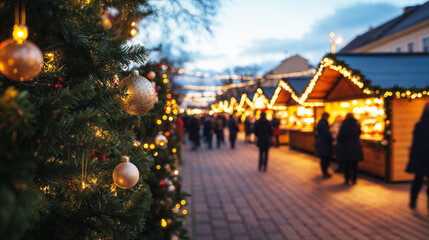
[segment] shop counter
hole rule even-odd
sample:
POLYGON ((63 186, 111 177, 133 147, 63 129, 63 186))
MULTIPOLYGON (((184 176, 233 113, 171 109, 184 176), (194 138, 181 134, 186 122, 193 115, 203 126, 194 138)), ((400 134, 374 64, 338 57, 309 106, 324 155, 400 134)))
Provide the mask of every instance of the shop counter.
POLYGON ((313 131, 292 130, 289 130, 289 145, 291 149, 295 149, 311 153, 315 153, 315 139, 313 131))

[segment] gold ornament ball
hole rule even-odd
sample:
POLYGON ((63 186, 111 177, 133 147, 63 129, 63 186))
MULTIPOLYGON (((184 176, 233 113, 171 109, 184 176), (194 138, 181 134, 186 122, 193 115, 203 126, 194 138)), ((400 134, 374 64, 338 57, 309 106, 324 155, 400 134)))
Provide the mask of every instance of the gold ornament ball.
POLYGON ((125 162, 118 164, 115 168, 113 172, 113 179, 116 185, 121 188, 123 189, 127 189, 131 188, 136 185, 139 179, 139 172, 136 166, 133 164, 129 162, 125 162))
POLYGON ((155 103, 156 95, 155 91, 150 81, 143 77, 138 75, 140 74, 136 70, 131 73, 131 75, 125 78, 120 82, 119 87, 127 87, 127 97, 123 98, 120 103, 121 107, 128 113, 134 115, 140 115, 150 111, 155 103))
POLYGON ((156 75, 154 71, 150 71, 147 75, 147 76, 149 80, 154 80, 156 76, 156 75))
POLYGON ((42 52, 35 44, 28 40, 21 43, 19 43, 11 39, 3 41, 0 45, 0 71, 8 78, 17 81, 27 81, 32 79, 38 75, 42 69, 44 61, 42 52))
POLYGON ((158 147, 163 148, 167 147, 168 140, 167 139, 162 133, 158 133, 158 134, 155 138, 155 145, 158 147))

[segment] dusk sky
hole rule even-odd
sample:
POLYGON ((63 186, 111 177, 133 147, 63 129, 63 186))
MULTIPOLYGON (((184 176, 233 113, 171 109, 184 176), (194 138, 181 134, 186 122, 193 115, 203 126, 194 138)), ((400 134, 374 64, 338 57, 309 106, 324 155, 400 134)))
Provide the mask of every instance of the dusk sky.
POLYGON ((402 0, 327 0, 323 1, 311 0, 296 1, 276 0, 263 1, 259 0, 232 0, 224 2, 214 25, 212 37, 192 39, 187 50, 192 52, 193 61, 186 63, 185 68, 189 70, 206 70, 221 71, 229 67, 256 64, 260 65, 265 72, 276 66, 284 59, 295 54, 299 54, 310 60, 311 64, 317 65, 324 54, 330 50, 329 39, 329 33, 334 32, 341 35, 344 39, 342 46, 358 35, 367 31, 370 27, 374 27, 402 13, 402 7, 424 3, 424 1, 402 0))

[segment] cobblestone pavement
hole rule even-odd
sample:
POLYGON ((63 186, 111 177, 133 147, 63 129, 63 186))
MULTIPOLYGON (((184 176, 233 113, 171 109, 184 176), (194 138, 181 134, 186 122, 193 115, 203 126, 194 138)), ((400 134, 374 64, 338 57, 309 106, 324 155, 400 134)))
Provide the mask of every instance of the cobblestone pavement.
POLYGON ((343 186, 343 176, 335 173, 331 179, 322 179, 318 159, 308 154, 291 150, 286 146, 270 149, 267 172, 257 172, 258 154, 256 146, 243 143, 239 139, 236 149, 232 150, 226 145, 220 149, 189 151, 189 144, 184 146, 182 172, 184 190, 194 195, 189 200, 186 223, 192 238, 197 240, 226 239, 335 239, 429 239, 429 214, 426 207, 426 197, 423 190, 420 195, 417 210, 413 211, 408 208, 410 183, 388 184, 374 177, 360 174, 356 186, 343 186))

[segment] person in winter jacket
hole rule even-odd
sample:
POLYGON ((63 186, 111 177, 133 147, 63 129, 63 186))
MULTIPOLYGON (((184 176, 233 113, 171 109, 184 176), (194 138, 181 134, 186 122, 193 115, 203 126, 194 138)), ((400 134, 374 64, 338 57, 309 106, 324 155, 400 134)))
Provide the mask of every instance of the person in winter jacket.
POLYGON ((345 180, 345 184, 349 185, 351 179, 351 184, 355 184, 357 179, 358 163, 359 161, 363 161, 363 153, 360 141, 360 137, 361 131, 360 125, 352 113, 348 113, 345 118, 341 126, 339 133, 337 137, 338 148, 338 158, 341 163, 342 161, 345 180))
POLYGON ((273 115, 272 124, 273 129, 273 133, 275 140, 275 146, 278 147, 280 146, 279 139, 280 133, 281 135, 280 126, 280 120, 274 116, 273 115))
POLYGON ((322 117, 319 121, 316 128, 317 128, 318 138, 316 154, 321 160, 320 164, 323 176, 323 178, 330 178, 331 174, 328 173, 328 169, 332 156, 333 152, 333 148, 332 143, 334 140, 330 131, 330 127, 328 121, 330 115, 326 112, 322 113, 322 117))
POLYGON ((213 127, 213 123, 212 118, 211 116, 207 116, 204 121, 203 126, 203 133, 204 137, 209 149, 212 149, 212 145, 213 133, 214 132, 213 127))
POLYGON ((261 171, 263 167, 264 172, 265 171, 267 170, 268 152, 270 145, 271 147, 271 142, 273 134, 273 129, 271 123, 271 122, 266 119, 266 113, 262 112, 260 117, 261 118, 256 121, 255 122, 254 127, 254 131, 255 135, 257 138, 257 145, 259 148, 259 170, 261 171))
POLYGON ((235 119, 233 114, 231 114, 229 119, 228 121, 229 137, 231 150, 235 148, 235 142, 237 137, 237 133, 239 129, 238 130, 238 125, 235 119))
MULTIPOLYGON (((410 204, 409 205, 411 209, 415 209, 418 195, 421 189, 423 184, 424 176, 429 177, 429 103, 427 103, 424 108, 422 116, 419 122, 415 126, 413 134, 413 140, 410 152, 409 158, 409 162, 406 169, 406 172, 412 173, 416 174, 413 182, 411 188, 410 204)), ((427 189, 427 194, 428 198, 427 202, 427 206, 429 209, 429 186, 427 189)))

